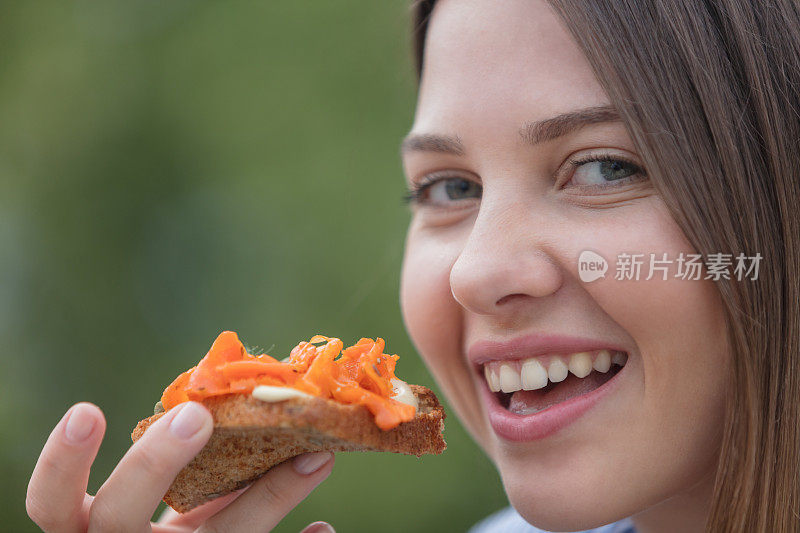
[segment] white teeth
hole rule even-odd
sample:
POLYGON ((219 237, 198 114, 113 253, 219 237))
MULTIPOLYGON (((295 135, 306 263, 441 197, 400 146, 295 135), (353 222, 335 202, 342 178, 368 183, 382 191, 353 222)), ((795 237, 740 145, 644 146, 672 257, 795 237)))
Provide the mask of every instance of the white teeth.
POLYGON ((527 360, 522 364, 521 371, 521 378, 522 388, 525 390, 534 390, 542 388, 546 386, 548 382, 548 374, 542 365, 538 360, 532 358, 527 360))
POLYGON ((625 352, 603 349, 596 352, 582 352, 561 356, 553 355, 549 357, 549 362, 546 366, 541 363, 542 359, 534 357, 523 360, 505 361, 491 361, 484 364, 484 375, 489 389, 494 392, 512 393, 519 390, 536 390, 547 386, 548 382, 557 383, 565 380, 570 373, 581 379, 589 375, 594 370, 603 373, 609 372, 612 364, 624 366, 628 358, 625 352))
POLYGON ((561 382, 567 377, 568 373, 568 368, 567 366, 560 357, 553 357, 550 362, 548 369, 548 377, 551 382, 561 382))
POLYGON ((591 354, 586 352, 580 352, 582 353, 577 353, 570 356, 568 369, 578 378, 582 378, 588 375, 592 370, 592 363, 591 354))
POLYGON ((497 375, 491 369, 490 371, 489 365, 484 366, 485 376, 487 382, 491 391, 494 392, 499 392, 500 390, 499 379, 497 375))
POLYGON ((598 371, 602 373, 606 373, 610 369, 611 363, 611 359, 610 354, 608 350, 600 350, 597 355, 593 364, 593 368, 598 371))
POLYGON ((520 374, 508 364, 502 364, 500 367, 500 389, 507 394, 521 389, 522 387, 520 374))

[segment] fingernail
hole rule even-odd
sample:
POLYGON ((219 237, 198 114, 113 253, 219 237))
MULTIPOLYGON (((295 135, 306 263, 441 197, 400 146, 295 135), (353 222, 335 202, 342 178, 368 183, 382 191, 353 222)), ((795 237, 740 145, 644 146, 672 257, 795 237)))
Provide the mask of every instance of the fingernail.
POLYGON ((65 429, 65 435, 68 440, 74 443, 82 442, 88 438, 95 426, 96 421, 94 416, 92 416, 90 406, 80 404, 73 408, 69 416, 65 429))
POLYGON ((293 462, 294 467, 297 472, 304 475, 310 474, 318 470, 329 461, 330 461, 333 455, 329 452, 315 452, 313 453, 308 453, 297 456, 293 462))
POLYGON ((172 433, 177 437, 184 440, 190 439, 203 427, 205 420, 205 415, 204 410, 201 406, 194 402, 187 402, 185 406, 181 407, 180 411, 172 420, 169 426, 172 433))
POLYGON ((335 533, 334 529, 331 525, 326 522, 319 521, 310 524, 300 532, 303 533, 335 533))

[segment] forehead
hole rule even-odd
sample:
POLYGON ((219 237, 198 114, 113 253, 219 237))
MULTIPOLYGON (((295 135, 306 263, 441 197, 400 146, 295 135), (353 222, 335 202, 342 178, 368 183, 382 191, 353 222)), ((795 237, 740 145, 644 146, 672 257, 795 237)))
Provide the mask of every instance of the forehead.
POLYGON ((522 122, 544 118, 582 106, 608 104, 608 98, 597 82, 589 64, 561 21, 546 1, 537 0, 441 0, 436 5, 429 25, 414 130, 441 129, 443 124, 455 125, 473 120, 487 126, 493 123, 504 123, 517 129, 522 122))

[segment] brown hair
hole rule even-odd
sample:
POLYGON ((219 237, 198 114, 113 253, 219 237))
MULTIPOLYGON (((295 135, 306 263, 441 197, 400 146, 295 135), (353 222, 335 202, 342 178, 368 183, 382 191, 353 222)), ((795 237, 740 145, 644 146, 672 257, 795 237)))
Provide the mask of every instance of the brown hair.
MULTIPOLYGON (((724 304, 732 356, 724 424, 711 509, 706 525, 707 532, 800 532, 800 275, 800 104, 800 7, 792 0, 653 0, 646 2, 631 0, 548 0, 592 65, 595 76, 620 114, 654 184, 690 243, 703 257, 716 252, 763 256, 757 280, 722 279, 716 283, 724 304)), ((426 28, 436 0, 418 0, 412 3, 414 49, 418 77, 422 72, 426 28)))

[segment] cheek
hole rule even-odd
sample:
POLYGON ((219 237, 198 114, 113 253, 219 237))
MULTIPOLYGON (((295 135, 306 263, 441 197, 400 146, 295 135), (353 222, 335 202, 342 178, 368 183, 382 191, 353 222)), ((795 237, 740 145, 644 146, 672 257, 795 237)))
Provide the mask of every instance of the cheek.
POLYGON ((634 341, 639 351, 639 358, 644 386, 651 399, 668 399, 673 409, 678 408, 684 399, 687 407, 704 396, 707 403, 720 394, 717 386, 726 372, 729 354, 722 300, 712 280, 676 279, 677 265, 674 261, 682 253, 696 253, 661 202, 652 202, 649 216, 642 214, 634 228, 617 227, 595 235, 597 246, 610 263, 615 264, 619 253, 644 253, 641 275, 638 280, 616 280, 612 264, 605 279, 584 285, 592 298, 634 341), (663 281, 661 272, 654 272, 653 279, 647 280, 651 252, 659 260, 665 252, 672 263, 668 265, 667 279, 663 281), (688 395, 680 398, 678 391, 688 395))
POLYGON ((458 256, 461 239, 454 235, 449 238, 434 238, 419 235, 411 228, 407 237, 400 284, 400 300, 403 319, 410 338, 445 396, 448 403, 475 438, 481 441, 486 429, 481 422, 481 407, 475 391, 475 378, 467 365, 463 354, 462 317, 459 305, 452 296, 449 279, 451 268, 458 256))
POLYGON ((449 289, 449 272, 454 260, 447 252, 447 245, 438 246, 425 244, 410 231, 406 243, 401 276, 400 299, 402 313, 405 324, 411 338, 429 366, 434 370, 443 363, 442 357, 432 355, 451 353, 459 346, 459 339, 454 337, 458 330, 458 315, 453 307, 454 303, 449 289))
POLYGON ((637 457, 644 464, 660 465, 651 468, 650 475, 663 492, 662 496, 690 485, 711 468, 715 459, 724 415, 724 402, 730 362, 730 352, 722 300, 713 281, 674 278, 678 264, 670 264, 666 281, 657 272, 652 280, 646 280, 650 252, 660 259, 664 252, 672 261, 682 253, 696 253, 661 203, 652 207, 649 217, 642 213, 634 230, 618 227, 614 232, 601 233, 599 247, 606 258, 615 263, 618 253, 644 253, 645 263, 639 280, 615 280, 612 268, 606 279, 584 285, 592 298, 631 338, 638 353, 631 361, 638 385, 634 395, 634 402, 625 409, 630 416, 629 439, 625 446, 630 457, 637 457))

